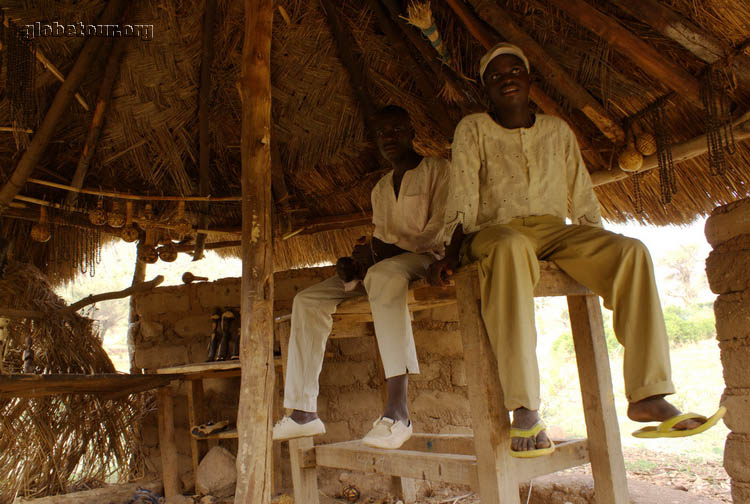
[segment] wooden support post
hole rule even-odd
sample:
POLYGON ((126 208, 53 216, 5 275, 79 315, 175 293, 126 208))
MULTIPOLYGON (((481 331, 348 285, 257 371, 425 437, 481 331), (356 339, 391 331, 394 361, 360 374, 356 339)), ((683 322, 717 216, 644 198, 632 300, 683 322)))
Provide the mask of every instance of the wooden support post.
POLYGON ((314 447, 314 442, 312 437, 307 437, 303 438, 295 439, 289 441, 290 460, 294 492, 295 503, 315 504, 319 504, 319 496, 317 480, 317 471, 315 466, 309 467, 303 460, 303 454, 314 447))
MULTIPOLYGON (((136 312, 135 299, 132 295, 129 300, 129 307, 127 341, 130 369, 130 374, 141 374, 141 370, 135 366, 135 341, 138 330, 138 317, 136 312)), ((135 287, 137 285, 142 284, 145 280, 147 266, 146 262, 141 261, 136 257, 132 282, 131 286, 135 287)))
POLYGON ((236 504, 269 504, 271 499, 272 473, 271 469, 272 459, 271 427, 275 369, 273 355, 273 270, 271 214, 272 201, 271 188, 270 130, 271 108, 270 57, 273 10, 273 0, 244 0, 245 15, 241 78, 242 116, 241 146, 242 160, 242 216, 241 344, 240 357, 242 372, 238 418, 237 484, 235 498, 236 504))
POLYGON ((338 52, 340 58, 349 75, 353 89, 363 110, 366 124, 376 110, 374 103, 367 88, 367 84, 366 71, 362 64, 355 58, 351 48, 356 45, 352 34, 341 18, 334 4, 331 0, 321 0, 338 52))
POLYGON ((628 30, 617 21, 604 14, 583 0, 550 0, 552 4, 556 6, 566 13, 575 21, 596 34, 650 75, 672 89, 679 95, 684 97, 699 108, 703 107, 700 90, 700 85, 697 79, 680 66, 662 56, 658 51, 628 30))
MULTIPOLYGON (((706 135, 704 134, 672 147, 672 154, 673 162, 678 163, 705 154, 708 148, 706 135)), ((598 186, 622 180, 632 176, 628 173, 620 170, 613 170, 611 171, 598 171, 591 174, 592 184, 598 186)), ((734 140, 737 142, 750 139, 750 114, 747 114, 734 122, 734 140)), ((658 168, 658 157, 656 154, 644 157, 643 165, 639 173, 643 173, 653 169, 658 168)))
POLYGON ((571 104, 585 114, 611 142, 617 145, 623 143, 625 138, 624 131, 609 115, 602 105, 569 75, 566 70, 539 45, 534 39, 518 26, 506 11, 496 3, 486 0, 471 0, 477 14, 491 25, 508 41, 518 46, 522 49, 537 72, 551 85, 559 92, 568 99, 571 104))
POLYGON ((162 477, 164 488, 164 496, 168 499, 173 496, 180 495, 181 491, 181 487, 179 479, 178 466, 177 450, 175 438, 174 415, 174 407, 173 398, 169 387, 162 387, 158 389, 158 409, 157 413, 158 419, 159 445, 162 464, 162 477))
MULTIPOLYGON (((91 65, 99 49, 105 41, 105 37, 91 36, 86 41, 72 69, 58 91, 43 120, 36 132, 28 148, 21 157, 12 174, 0 191, 0 215, 4 212, 13 199, 19 192, 43 155, 60 119, 67 109, 73 98, 75 92, 84 78, 88 73, 91 65)), ((109 0, 97 22, 99 24, 115 24, 120 18, 125 4, 125 0, 109 0)))
POLYGON ((505 409, 503 392, 500 384, 496 358, 490 346, 480 311, 480 297, 478 277, 476 270, 455 275, 456 294, 462 337, 464 355, 473 362, 467 361, 466 371, 467 375, 469 404, 472 412, 472 418, 484 420, 472 424, 477 462, 478 481, 480 500, 487 503, 520 504, 520 497, 515 472, 515 466, 509 452, 509 446, 500 440, 509 440, 510 422, 508 413, 505 409))
MULTIPOLYGON (((594 169, 608 169, 608 164, 604 162, 599 153, 589 142, 586 135, 577 126, 562 108, 557 103, 535 84, 531 83, 529 97, 546 113, 561 118, 569 125, 576 136, 583 156, 594 169)), ((472 12, 462 0, 446 0, 450 7, 467 28, 473 37, 488 49, 494 46, 500 39, 499 35, 491 30, 487 25, 472 12)))
MULTIPOLYGON (((119 69, 127 38, 122 37, 114 40, 99 88, 96 105, 87 136, 70 185, 79 189, 83 187, 83 182, 97 145, 111 99, 112 91, 119 69)), ((75 192, 69 192, 65 200, 65 205, 74 206, 79 194, 75 192)))
MULTIPOLYGON (((661 3, 655 0, 613 0, 611 1, 640 21, 648 24, 666 37, 678 43, 697 57, 708 64, 713 64, 729 55, 730 48, 711 33, 701 28, 690 20, 661 3)), ((750 86, 750 58, 743 54, 736 54, 731 63, 731 67, 737 76, 746 86, 750 86)))
MULTIPOLYGON (((201 379, 190 380, 186 380, 188 405, 188 429, 191 430, 194 426, 203 424, 206 420, 205 416, 203 380, 201 379)), ((202 445, 194 436, 190 435, 191 454, 193 467, 193 477, 197 479, 197 474, 198 466, 202 457, 202 445)), ((195 491, 197 494, 197 487, 195 491)))
POLYGON ((612 391, 612 386, 607 349, 598 297, 593 295, 567 297, 571 326, 576 354, 588 439, 588 450, 591 463, 597 502, 612 504, 626 504, 630 503, 621 445, 619 429, 612 391))
MULTIPOLYGON (((210 149, 209 126, 211 79, 210 71, 214 56, 213 45, 215 30, 216 0, 206 0, 205 3, 202 36, 199 99, 199 196, 207 196, 210 191, 210 149)), ((198 232, 192 260, 196 261, 202 258, 207 234, 198 232)), ((201 203, 198 228, 205 229, 208 223, 209 203, 201 203)))

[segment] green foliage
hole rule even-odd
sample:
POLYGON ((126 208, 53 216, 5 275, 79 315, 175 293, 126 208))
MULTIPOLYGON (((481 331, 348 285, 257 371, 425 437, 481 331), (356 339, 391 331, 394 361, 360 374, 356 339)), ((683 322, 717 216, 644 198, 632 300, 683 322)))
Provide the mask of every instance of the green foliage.
POLYGON ((664 315, 668 338, 670 342, 677 346, 692 343, 713 337, 715 334, 715 321, 713 311, 710 307, 705 304, 696 304, 687 306, 679 306, 675 305, 667 306, 664 310, 664 315))
MULTIPOLYGON (((615 336, 612 326, 612 318, 611 311, 604 309, 602 311, 605 337, 608 351, 611 356, 619 354, 622 350, 622 348, 615 336)), ((566 359, 575 357, 575 353, 572 335, 570 332, 564 332, 552 344, 551 349, 554 354, 566 359)))

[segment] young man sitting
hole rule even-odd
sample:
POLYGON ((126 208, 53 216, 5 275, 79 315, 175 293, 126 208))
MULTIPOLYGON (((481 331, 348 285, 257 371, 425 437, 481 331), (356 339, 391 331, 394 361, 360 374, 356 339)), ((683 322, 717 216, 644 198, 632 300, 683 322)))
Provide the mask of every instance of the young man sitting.
POLYGON ((332 316, 338 304, 348 298, 368 293, 377 341, 386 377, 388 398, 384 413, 362 441, 373 447, 394 449, 399 447, 411 436, 412 430, 407 404, 408 373, 418 373, 419 369, 407 301, 409 281, 419 277, 425 277, 431 262, 443 255, 443 229, 449 162, 438 158, 424 158, 413 151, 412 143, 415 133, 406 111, 396 106, 389 106, 380 110, 371 122, 379 151, 393 169, 376 184, 371 195, 375 230, 369 245, 357 245, 352 255, 353 262, 372 264, 364 277, 364 292, 361 287, 348 290, 340 276, 336 275, 297 294, 293 303, 290 341, 284 399, 284 407, 294 410, 273 428, 273 440, 282 440, 325 433, 325 427, 317 415, 318 378, 322 367, 326 342, 332 328, 332 316))
POLYGON ((600 208, 573 132, 561 118, 534 113, 529 105, 529 64, 521 49, 509 44, 498 44, 481 59, 480 77, 490 104, 489 112, 469 115, 457 125, 452 148, 451 187, 446 218, 455 230, 445 258, 431 266, 430 281, 440 285, 458 263, 478 262, 482 297, 480 310, 496 356, 507 409, 513 411, 511 455, 521 458, 547 454, 555 449, 538 416, 540 389, 536 347, 533 292, 540 275, 538 259, 553 261, 567 274, 603 298, 605 307, 613 310, 614 332, 624 348, 624 371, 629 418, 639 422, 663 421, 659 429, 649 426, 633 434, 642 437, 670 437, 695 434, 711 427, 723 414, 723 407, 710 419, 694 414, 683 415, 663 397, 674 392, 666 332, 649 253, 642 242, 607 231, 601 228, 600 208))

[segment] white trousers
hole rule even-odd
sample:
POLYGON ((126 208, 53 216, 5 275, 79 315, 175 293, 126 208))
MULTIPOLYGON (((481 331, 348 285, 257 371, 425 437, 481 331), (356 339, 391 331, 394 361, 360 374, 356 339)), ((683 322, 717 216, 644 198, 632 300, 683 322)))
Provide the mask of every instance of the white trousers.
MULTIPOLYGON (((294 297, 291 321, 291 330, 285 384, 284 407, 311 412, 317 411, 318 381, 324 358, 326 343, 333 325, 332 315, 343 300, 365 294, 361 287, 350 292, 345 292, 343 282, 337 275, 300 292, 294 297)), ((382 261, 371 267, 364 280, 364 287, 369 298, 377 340, 386 378, 411 373, 419 373, 418 363, 407 302, 409 281, 425 276, 429 266, 435 259, 429 254, 405 253, 382 261)))

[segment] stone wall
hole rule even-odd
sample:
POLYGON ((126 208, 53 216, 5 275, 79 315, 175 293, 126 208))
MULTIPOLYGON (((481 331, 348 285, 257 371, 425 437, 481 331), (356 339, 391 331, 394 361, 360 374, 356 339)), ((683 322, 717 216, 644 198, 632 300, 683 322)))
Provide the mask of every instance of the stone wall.
POLYGON ((706 261, 706 271, 710 287, 718 296, 714 306, 716 321, 717 337, 719 342, 726 386, 722 403, 729 409, 724 420, 731 431, 728 436, 725 447, 724 465, 732 481, 732 495, 735 503, 750 503, 750 373, 747 366, 750 361, 750 198, 716 208, 706 223, 706 237, 714 248, 706 261))
MULTIPOLYGON (((210 328, 209 317, 215 307, 239 306, 240 281, 237 277, 212 282, 159 288, 136 297, 136 309, 139 319, 135 345, 135 364, 147 372, 157 368, 205 360, 210 328)), ((327 433, 316 440, 323 443, 342 441, 362 437, 382 411, 382 384, 383 376, 371 323, 337 324, 333 326, 335 336, 358 335, 354 337, 329 339, 320 380, 319 414, 326 424, 327 433)), ((470 433, 470 415, 466 393, 465 369, 456 311, 454 307, 416 313, 413 328, 422 373, 411 377, 409 395, 410 413, 416 429, 423 432, 470 433)), ((282 272, 275 275, 274 316, 290 312, 294 295, 300 290, 333 274, 333 268, 314 268, 282 272)), ((207 409, 213 419, 235 419, 239 385, 238 379, 204 380, 207 409)), ((180 471, 185 490, 191 489, 193 479, 188 429, 186 389, 175 390, 175 421, 180 471)), ((382 478, 328 470, 320 472, 321 489, 332 495, 348 483, 355 483, 364 488, 387 488, 389 483, 382 478)), ((143 431, 147 468, 156 473, 160 471, 156 414, 146 420, 143 431)), ((223 446, 236 454, 236 440, 221 440, 223 446)))

